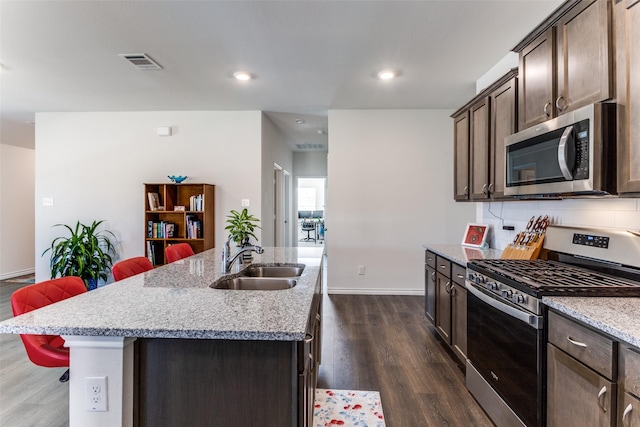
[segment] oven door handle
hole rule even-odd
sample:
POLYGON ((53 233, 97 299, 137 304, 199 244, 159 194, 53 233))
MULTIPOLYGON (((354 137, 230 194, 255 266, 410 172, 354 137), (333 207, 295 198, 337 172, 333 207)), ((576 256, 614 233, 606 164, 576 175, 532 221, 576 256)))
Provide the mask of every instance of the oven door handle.
POLYGON ((479 290, 473 285, 469 283, 465 283, 466 289, 483 302, 496 309, 510 316, 527 324, 535 329, 542 329, 543 327, 542 317, 531 314, 528 313, 501 302, 479 290))

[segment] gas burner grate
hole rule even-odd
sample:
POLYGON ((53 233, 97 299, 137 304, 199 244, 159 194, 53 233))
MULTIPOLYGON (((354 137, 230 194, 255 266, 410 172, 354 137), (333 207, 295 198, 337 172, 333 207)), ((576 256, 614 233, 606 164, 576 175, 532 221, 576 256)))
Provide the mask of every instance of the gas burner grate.
POLYGON ((623 296, 640 296, 640 282, 620 277, 613 276, 555 261, 541 260, 516 260, 491 259, 487 260, 474 260, 469 263, 478 267, 473 269, 488 275, 492 272, 511 281, 525 286, 542 295, 623 296))

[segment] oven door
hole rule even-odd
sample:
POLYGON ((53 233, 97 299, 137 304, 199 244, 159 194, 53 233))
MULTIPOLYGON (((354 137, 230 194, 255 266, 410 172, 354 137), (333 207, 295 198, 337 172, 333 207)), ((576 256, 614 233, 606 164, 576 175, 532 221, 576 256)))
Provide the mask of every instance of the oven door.
POLYGON ((543 318, 522 310, 516 306, 496 299, 467 281, 467 341, 469 362, 518 418, 527 426, 543 426, 543 351, 544 347, 543 318))

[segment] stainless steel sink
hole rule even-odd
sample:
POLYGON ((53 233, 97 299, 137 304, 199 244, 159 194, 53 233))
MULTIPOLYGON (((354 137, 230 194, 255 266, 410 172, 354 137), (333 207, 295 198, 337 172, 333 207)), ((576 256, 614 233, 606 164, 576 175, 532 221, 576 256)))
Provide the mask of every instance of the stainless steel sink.
POLYGON ((261 265, 249 266, 240 272, 240 276, 255 277, 269 277, 273 278, 292 277, 300 276, 304 270, 305 266, 301 264, 291 265, 269 266, 261 265))
POLYGON ((259 277, 253 277, 241 276, 227 279, 221 279, 215 282, 211 287, 218 289, 247 290, 281 290, 293 288, 297 284, 297 280, 294 278, 259 277))

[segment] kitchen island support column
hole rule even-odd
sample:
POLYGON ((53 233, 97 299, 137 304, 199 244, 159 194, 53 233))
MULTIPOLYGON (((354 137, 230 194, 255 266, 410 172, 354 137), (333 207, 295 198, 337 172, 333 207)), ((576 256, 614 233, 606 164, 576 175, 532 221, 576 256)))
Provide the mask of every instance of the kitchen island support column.
POLYGON ((84 427, 88 426, 97 427, 112 427, 116 426, 133 427, 133 403, 134 387, 133 380, 134 348, 133 343, 136 338, 93 336, 63 336, 67 345, 70 349, 69 411, 70 427, 84 427), (95 412, 87 410, 87 387, 85 377, 106 377, 106 383, 107 411, 95 412))

